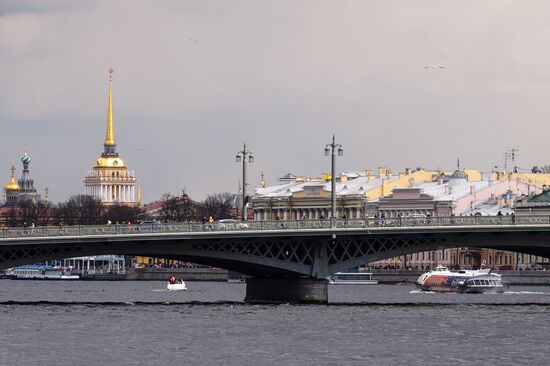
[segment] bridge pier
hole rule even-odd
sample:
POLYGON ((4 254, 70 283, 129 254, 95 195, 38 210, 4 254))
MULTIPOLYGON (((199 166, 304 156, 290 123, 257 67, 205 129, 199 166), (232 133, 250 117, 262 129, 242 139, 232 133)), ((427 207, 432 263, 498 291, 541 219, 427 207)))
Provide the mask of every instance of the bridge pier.
POLYGON ((253 277, 246 280, 246 296, 244 301, 250 303, 297 303, 328 304, 328 280, 322 280, 307 278, 263 278, 253 277))

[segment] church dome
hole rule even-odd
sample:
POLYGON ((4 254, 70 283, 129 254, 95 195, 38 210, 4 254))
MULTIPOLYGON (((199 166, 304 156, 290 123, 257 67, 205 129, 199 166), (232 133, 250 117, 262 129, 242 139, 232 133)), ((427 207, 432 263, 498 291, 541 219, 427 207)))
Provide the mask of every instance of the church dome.
POLYGON ((30 163, 31 159, 29 155, 25 153, 25 155, 21 158, 21 162, 25 164, 26 164, 30 163))
POLYGON ((16 182, 14 177, 12 177, 9 183, 7 183, 4 187, 5 190, 8 191, 12 192, 16 192, 20 191, 21 188, 19 184, 16 182))

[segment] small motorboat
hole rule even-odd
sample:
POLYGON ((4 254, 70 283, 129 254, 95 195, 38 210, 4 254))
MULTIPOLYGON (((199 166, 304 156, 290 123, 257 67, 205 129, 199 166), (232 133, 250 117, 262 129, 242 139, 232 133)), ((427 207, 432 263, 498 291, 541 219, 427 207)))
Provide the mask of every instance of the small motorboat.
POLYGON ((185 283, 182 279, 175 279, 174 277, 170 277, 167 286, 167 291, 178 291, 187 290, 186 284, 185 283))

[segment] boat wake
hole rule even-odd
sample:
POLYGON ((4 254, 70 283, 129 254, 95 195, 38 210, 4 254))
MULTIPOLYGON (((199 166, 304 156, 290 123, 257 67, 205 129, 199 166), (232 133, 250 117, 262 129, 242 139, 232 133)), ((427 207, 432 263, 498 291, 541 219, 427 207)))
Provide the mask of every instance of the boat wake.
POLYGON ((435 291, 431 291, 417 290, 412 290, 408 293, 413 294, 432 294, 436 293, 435 291))
POLYGON ((502 294, 507 295, 550 295, 550 293, 546 292, 536 291, 506 291, 502 294))

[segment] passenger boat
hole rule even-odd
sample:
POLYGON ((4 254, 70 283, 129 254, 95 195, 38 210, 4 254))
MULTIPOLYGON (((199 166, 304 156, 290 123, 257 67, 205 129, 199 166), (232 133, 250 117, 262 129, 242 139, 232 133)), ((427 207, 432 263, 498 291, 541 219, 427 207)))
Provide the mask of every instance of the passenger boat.
POLYGON ((329 284, 335 284, 339 285, 341 284, 358 285, 374 285, 378 284, 378 280, 372 278, 372 273, 359 272, 355 273, 342 272, 338 272, 334 274, 330 278, 329 284))
POLYGON ((166 290, 169 291, 178 291, 187 290, 187 288, 185 282, 181 279, 177 280, 173 277, 170 277, 166 290))
POLYGON ((73 267, 57 267, 41 265, 24 265, 12 268, 6 270, 6 277, 18 280, 76 280, 80 279, 80 275, 72 273, 73 267))
POLYGON ((460 293, 493 293, 491 294, 501 293, 505 292, 506 288, 502 283, 501 274, 489 273, 485 275, 474 276, 464 281, 459 282, 456 290, 460 293))
POLYGON ((489 275, 491 269, 471 270, 466 270, 452 271, 441 265, 439 265, 433 270, 423 274, 417 279, 416 286, 423 291, 448 292, 457 292, 460 283, 464 283, 472 277, 489 275))

